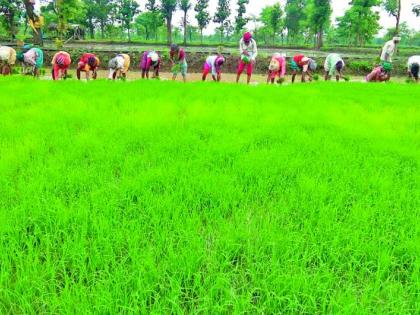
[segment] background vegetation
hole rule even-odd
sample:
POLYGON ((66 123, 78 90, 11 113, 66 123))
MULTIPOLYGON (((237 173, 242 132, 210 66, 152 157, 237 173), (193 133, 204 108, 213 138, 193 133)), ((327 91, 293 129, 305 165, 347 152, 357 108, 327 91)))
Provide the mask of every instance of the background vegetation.
MULTIPOLYGON (((41 15, 46 19, 42 32, 44 37, 54 39, 65 40, 74 36, 75 28, 83 30, 80 38, 102 40, 138 41, 145 42, 163 42, 204 43, 214 45, 221 43, 236 42, 243 32, 244 27, 248 26, 260 43, 265 45, 302 46, 320 48, 324 45, 364 46, 374 44, 379 44, 397 34, 401 35, 403 45, 420 46, 420 33, 409 28, 406 23, 400 23, 401 0, 351 0, 349 9, 335 21, 331 21, 331 0, 287 0, 284 6, 278 4, 267 6, 260 12, 247 12, 248 0, 237 0, 237 10, 232 12, 229 0, 219 0, 215 16, 209 15, 208 0, 144 0, 145 10, 140 11, 138 2, 131 0, 41 0, 42 4, 41 15), (384 10, 395 19, 395 27, 388 30, 383 38, 376 38, 380 29, 378 9, 384 10), (211 20, 218 25, 215 34, 203 35, 211 20), (183 12, 181 21, 174 21, 174 13, 179 10, 183 12), (190 25, 194 18, 198 27, 190 25)), ((14 1, 0 0, 0 34, 6 37, 27 39, 29 35, 27 23, 22 23, 31 16, 36 19, 31 11, 30 0, 18 0, 14 1)), ((412 14, 420 15, 419 6, 412 6, 412 14)))

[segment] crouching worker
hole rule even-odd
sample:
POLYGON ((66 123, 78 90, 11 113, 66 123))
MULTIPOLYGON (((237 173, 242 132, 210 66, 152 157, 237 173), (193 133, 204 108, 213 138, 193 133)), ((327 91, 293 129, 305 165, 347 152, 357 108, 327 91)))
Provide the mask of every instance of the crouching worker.
POLYGON ((337 83, 342 77, 343 79, 343 72, 345 65, 344 61, 343 60, 339 54, 333 53, 328 55, 325 61, 324 65, 325 75, 325 79, 326 81, 330 80, 333 75, 334 77, 335 75, 337 83))
POLYGON ((366 79, 367 82, 380 82, 389 81, 390 77, 390 73, 392 69, 392 65, 386 62, 381 65, 376 66, 372 71, 371 73, 367 75, 365 79, 366 79))
POLYGON ((267 83, 272 83, 273 85, 277 76, 279 78, 278 79, 277 83, 281 84, 284 80, 286 72, 286 58, 282 55, 278 53, 277 53, 273 55, 270 63, 268 72, 267 83))
POLYGON ((178 73, 181 72, 183 79, 184 82, 186 82, 187 71, 188 69, 188 64, 187 64, 185 51, 183 48, 179 48, 179 46, 175 44, 172 44, 170 50, 170 60, 172 67, 172 80, 176 80, 178 73))
POLYGON ((203 70, 202 81, 206 81, 207 76, 211 71, 213 81, 221 82, 221 68, 225 61, 225 58, 221 55, 212 55, 214 56, 209 56, 206 60, 204 64, 203 70))
POLYGON ((129 71, 131 60, 130 61, 130 56, 126 54, 120 54, 110 60, 109 63, 109 79, 112 80, 118 79, 123 78, 121 79, 126 79, 128 71, 129 71))
POLYGON ((16 52, 13 48, 6 46, 0 46, 0 74, 3 75, 8 75, 12 73, 12 67, 15 65, 16 61, 16 52))
POLYGON ((302 55, 297 55, 293 58, 291 63, 292 73, 292 83, 294 83, 295 79, 296 76, 298 71, 302 72, 301 82, 306 82, 306 76, 308 76, 310 82, 311 80, 312 82, 312 72, 316 70, 317 66, 316 62, 312 59, 301 54, 302 55))
POLYGON ((52 76, 53 80, 66 79, 67 75, 67 71, 69 67, 71 64, 71 58, 69 53, 62 51, 60 51, 54 55, 51 63, 52 65, 52 76))
POLYGON ((408 72, 409 78, 414 80, 417 82, 419 81, 419 77, 420 59, 420 55, 416 55, 418 56, 413 56, 408 59, 408 72))
POLYGON ((34 77, 38 77, 40 73, 40 68, 42 67, 44 59, 44 55, 42 50, 38 48, 32 48, 25 52, 26 53, 21 52, 17 54, 17 60, 21 62, 22 66, 22 73, 25 74, 30 74, 34 76, 34 77))
POLYGON ((94 54, 90 53, 87 53, 83 54, 79 61, 77 71, 77 77, 79 81, 81 78, 81 72, 85 72, 86 74, 86 80, 90 80, 90 72, 92 72, 92 78, 95 79, 97 78, 97 67, 98 69, 100 63, 99 58, 94 54))
POLYGON ((156 51, 145 51, 143 55, 140 66, 141 71, 142 79, 146 79, 145 78, 149 79, 149 73, 151 68, 153 67, 153 77, 151 78, 159 78, 159 74, 161 62, 161 59, 156 51))

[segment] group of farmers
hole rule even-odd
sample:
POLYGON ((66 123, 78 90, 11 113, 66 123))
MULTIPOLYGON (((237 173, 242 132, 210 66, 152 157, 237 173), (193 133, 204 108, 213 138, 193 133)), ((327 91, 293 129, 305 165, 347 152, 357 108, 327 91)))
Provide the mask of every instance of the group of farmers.
MULTIPOLYGON (((6 75, 12 73, 12 67, 18 60, 22 65, 22 73, 39 77, 39 72, 44 62, 44 55, 42 50, 25 44, 18 54, 12 47, 0 46, 0 74, 6 75)), ((239 47, 240 58, 238 63, 236 81, 240 80, 242 74, 246 69, 247 83, 250 83, 258 53, 257 44, 250 32, 246 32, 240 40, 239 47)), ((392 64, 392 57, 401 38, 395 37, 386 43, 381 52, 380 63, 366 77, 366 82, 376 82, 387 81, 391 78, 392 64)), ((294 83, 297 74, 301 72, 301 81, 312 80, 317 64, 315 60, 302 54, 298 54, 293 57, 290 64, 292 75, 292 83, 294 83)), ((157 51, 145 51, 140 58, 141 77, 149 79, 149 74, 152 70, 152 78, 158 78, 162 59, 157 51)), ((188 67, 185 50, 174 44, 170 48, 169 59, 172 67, 173 81, 180 72, 186 82, 188 67)), ((77 78, 80 79, 83 71, 87 80, 91 78, 96 79, 100 61, 94 53, 85 53, 80 57, 77 67, 77 78)), ((283 82, 286 74, 286 59, 284 54, 274 53, 268 67, 267 83, 283 82)), ((202 80, 205 81, 210 73, 214 81, 221 81, 222 68, 226 60, 222 54, 209 55, 203 66, 202 80)), ((68 70, 72 62, 70 54, 64 51, 59 51, 53 56, 51 64, 53 81, 66 77, 68 70)), ((109 61, 109 79, 126 78, 131 63, 130 56, 126 54, 119 54, 109 61)), ((334 76, 338 82, 343 76, 345 63, 339 54, 333 53, 327 56, 324 64, 325 80, 329 80, 334 76)), ((408 59, 407 72, 411 79, 418 81, 419 77, 420 56, 413 56, 408 59)))

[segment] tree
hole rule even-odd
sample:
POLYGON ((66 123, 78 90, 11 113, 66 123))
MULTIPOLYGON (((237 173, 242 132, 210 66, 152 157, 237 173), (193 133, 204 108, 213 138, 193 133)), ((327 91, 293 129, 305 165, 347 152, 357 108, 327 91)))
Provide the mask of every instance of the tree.
POLYGON ((131 40, 131 26, 135 16, 139 13, 139 4, 134 0, 117 0, 116 5, 116 9, 117 13, 116 16, 123 29, 127 30, 128 41, 130 42, 131 40))
POLYGON ((69 22, 74 22, 76 18, 83 14, 83 3, 79 0, 54 0, 48 4, 45 11, 47 12, 50 11, 54 13, 56 17, 58 37, 63 40, 65 34, 69 27, 69 22))
POLYGON ((42 29, 44 22, 43 17, 36 13, 35 10, 35 1, 33 0, 23 0, 26 12, 26 15, 29 23, 33 31, 33 40, 34 44, 38 45, 42 45, 43 44, 42 35, 42 29))
POLYGON ((387 13, 391 16, 395 17, 396 21, 395 32, 394 36, 399 34, 400 23, 401 11, 401 0, 384 0, 382 5, 387 13))
POLYGON ((302 22, 306 19, 305 11, 304 9, 308 0, 287 0, 285 7, 285 27, 287 30, 287 42, 294 42, 298 38, 301 33, 302 22))
POLYGON ((236 33, 238 33, 242 32, 247 23, 248 23, 249 19, 245 17, 244 16, 246 12, 246 5, 249 4, 249 0, 238 0, 237 4, 238 6, 238 11, 237 15, 235 19, 235 29, 236 33))
POLYGON ((275 39, 282 29, 283 25, 282 19, 283 13, 279 3, 278 3, 271 6, 266 6, 262 11, 260 15, 260 20, 263 24, 266 29, 270 32, 273 46, 275 43, 275 39))
POLYGON ((160 12, 157 16, 161 19, 157 20, 156 19, 156 13, 152 12, 144 12, 137 16, 135 23, 137 31, 139 34, 144 30, 146 40, 150 40, 153 36, 157 40, 158 28, 162 26, 164 22, 162 16, 161 18, 160 12))
POLYGON ((420 4, 418 5, 413 6, 412 11, 417 17, 420 17, 420 4))
POLYGON ((207 12, 209 1, 210 0, 198 0, 196 5, 194 9, 196 13, 195 17, 196 17, 200 31, 201 39, 201 44, 203 41, 203 31, 208 25, 210 21, 210 15, 208 11, 207 12))
POLYGON ((16 23, 16 19, 20 16, 19 11, 20 13, 23 9, 23 3, 20 1, 16 1, 12 2, 9 0, 0 0, 0 16, 3 16, 4 20, 4 24, 11 38, 14 39, 15 36, 17 32, 16 23))
POLYGON ((187 42, 187 29, 188 23, 187 16, 188 12, 191 8, 191 4, 189 0, 180 0, 179 5, 180 8, 183 13, 183 18, 182 20, 184 33, 183 34, 183 42, 185 46, 187 42))
POLYGON ((316 48, 319 49, 323 46, 323 36, 326 28, 330 23, 330 19, 332 11, 331 6, 331 0, 311 0, 308 9, 308 20, 309 28, 312 30, 316 37, 316 48))
POLYGON ((150 12, 150 20, 155 40, 159 39, 158 38, 158 28, 163 25, 163 18, 159 8, 157 4, 157 0, 148 0, 145 5, 146 9, 150 12))
POLYGON ((218 4, 216 12, 214 17, 213 20, 215 23, 220 24, 219 28, 221 37, 221 42, 223 42, 223 37, 225 29, 229 28, 230 24, 229 17, 231 13, 230 6, 230 1, 228 0, 218 0, 218 4))
POLYGON ((172 20, 173 14, 176 9, 177 4, 177 0, 161 0, 161 10, 162 14, 166 21, 167 31, 167 42, 168 44, 172 44, 172 20))
POLYGON ((379 0, 352 0, 350 3, 351 7, 346 11, 343 17, 337 18, 338 22, 337 32, 339 37, 343 38, 348 44, 353 44, 358 46, 362 46, 373 39, 374 35, 376 35, 380 27, 379 24, 379 13, 372 10, 372 9, 379 4, 379 0))
MULTIPOLYGON (((398 33, 401 38, 401 43, 406 44, 411 44, 411 39, 415 34, 416 32, 408 26, 407 22, 404 22, 399 25, 399 31, 398 33)), ((387 40, 391 39, 395 36, 396 32, 396 30, 394 27, 387 29, 387 33, 385 34, 384 39, 387 40)))
POLYGON ((90 35, 93 39, 94 36, 96 26, 99 26, 101 38, 105 38, 105 31, 106 27, 110 24, 114 14, 116 5, 115 0, 84 0, 84 5, 86 9, 86 17, 83 22, 84 25, 88 27, 90 35))

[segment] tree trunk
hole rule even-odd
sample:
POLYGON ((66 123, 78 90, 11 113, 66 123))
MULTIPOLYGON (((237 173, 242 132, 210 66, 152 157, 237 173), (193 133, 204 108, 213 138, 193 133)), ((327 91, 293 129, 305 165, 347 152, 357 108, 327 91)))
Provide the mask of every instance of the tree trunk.
POLYGON ((35 45, 39 45, 41 46, 43 45, 42 36, 42 28, 36 25, 39 21, 39 17, 35 14, 34 9, 34 5, 29 1, 31 0, 24 0, 24 3, 28 20, 29 22, 30 20, 33 26, 33 41, 35 45))
POLYGON ((168 45, 171 45, 172 43, 172 15, 166 18, 167 24, 167 41, 168 45))
POLYGON ((94 27, 95 26, 91 25, 89 27, 89 31, 91 39, 94 39, 95 36, 94 27))
POLYGON ((396 17, 396 22, 395 35, 399 35, 400 22, 401 14, 401 0, 398 0, 398 7, 396 17))
POLYGON ((200 28, 201 42, 202 45, 203 43, 203 30, 204 29, 200 28))
POLYGON ((183 23, 184 31, 184 47, 187 43, 187 11, 184 11, 183 23))
POLYGON ((104 30, 105 26, 103 21, 102 20, 100 24, 101 34, 101 39, 104 39, 104 30))
POLYGON ((12 40, 14 40, 15 34, 14 19, 15 13, 12 11, 10 11, 6 16, 9 26, 9 34, 12 40))
POLYGON ((317 50, 320 50, 322 48, 323 44, 323 29, 321 26, 317 34, 317 50))
POLYGON ((128 26, 127 29, 128 38, 128 42, 131 42, 131 35, 130 26, 128 26))

